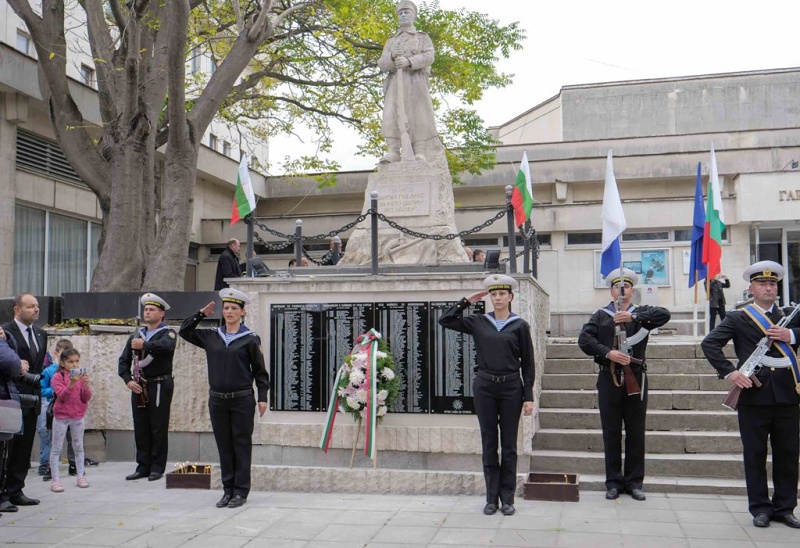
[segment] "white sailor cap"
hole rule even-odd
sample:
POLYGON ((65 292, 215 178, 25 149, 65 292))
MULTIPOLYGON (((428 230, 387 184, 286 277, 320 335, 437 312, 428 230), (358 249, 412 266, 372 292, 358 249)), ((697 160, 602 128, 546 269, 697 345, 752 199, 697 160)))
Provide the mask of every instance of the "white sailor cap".
POLYGON ((153 293, 146 293, 140 298, 140 302, 142 306, 151 305, 155 306, 165 311, 170 309, 170 307, 166 301, 157 295, 153 293))
POLYGON ((634 271, 627 268, 618 268, 611 271, 606 278, 606 283, 608 287, 612 287, 621 282, 628 282, 633 288, 638 282, 638 276, 634 271))
POLYGON ((244 293, 238 290, 231 288, 225 288, 219 291, 219 295, 223 303, 228 302, 234 303, 239 305, 244 308, 244 307, 251 302, 251 299, 244 293))
POLYGON ((785 271, 784 267, 775 261, 764 260, 753 264, 746 269, 743 274, 744 280, 749 282, 756 281, 779 281, 783 278, 785 271))
POLYGON ((483 280, 483 286, 489 292, 497 290, 506 290, 512 292, 518 288, 518 282, 512 277, 502 274, 492 274, 483 280))

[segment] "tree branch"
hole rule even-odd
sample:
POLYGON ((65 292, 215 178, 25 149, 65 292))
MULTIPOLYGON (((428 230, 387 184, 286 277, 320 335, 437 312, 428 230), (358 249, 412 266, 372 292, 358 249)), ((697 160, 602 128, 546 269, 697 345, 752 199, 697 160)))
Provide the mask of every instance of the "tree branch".
POLYGON ((16 13, 23 21, 31 34, 40 32, 40 27, 43 19, 33 11, 27 0, 7 0, 9 4, 16 13))
POLYGON ((187 0, 170 0, 169 9, 166 13, 170 22, 166 61, 167 65, 168 93, 168 112, 170 123, 169 140, 170 146, 176 145, 176 150, 180 150, 179 141, 185 142, 191 140, 193 146, 195 137, 189 134, 185 109, 185 50, 187 42, 190 8, 187 0))
POLYGON ((119 3, 119 0, 109 0, 110 7, 112 15, 121 34, 126 26, 126 19, 123 12, 122 8, 119 3))
POLYGON ((114 51, 113 40, 105 19, 102 0, 82 0, 82 4, 87 16, 87 21, 90 45, 94 59, 98 77, 98 91, 101 115, 105 123, 117 117, 118 111, 116 100, 119 81, 113 63, 114 51))

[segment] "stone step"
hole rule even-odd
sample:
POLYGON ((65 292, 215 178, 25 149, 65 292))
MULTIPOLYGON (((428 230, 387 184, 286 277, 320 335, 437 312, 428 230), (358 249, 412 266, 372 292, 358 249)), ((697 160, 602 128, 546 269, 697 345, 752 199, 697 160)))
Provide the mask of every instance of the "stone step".
MULTIPOLYGON (((744 467, 741 455, 715 453, 693 454, 656 454, 648 452, 645 457, 645 467, 647 475, 688 477, 739 479, 744 477, 744 467)), ((542 450, 534 450, 531 459, 531 470, 538 472, 591 474, 604 474, 605 468, 603 452, 595 452, 542 450)), ((771 476, 771 458, 768 456, 767 471, 771 476)))
MULTIPOLYGON (((649 374, 713 374, 716 372, 706 359, 652 359, 648 358, 647 363, 649 374)), ((575 358, 565 359, 552 359, 548 357, 545 361, 544 370, 545 374, 597 374, 597 367, 592 359, 587 357, 580 359, 575 358)))
MULTIPOLYGON (((744 479, 716 478, 700 478, 669 476, 656 476, 646 475, 644 485, 645 493, 711 494, 722 495, 746 495, 746 487, 744 479)), ((605 476, 601 474, 581 474, 580 479, 580 489, 590 491, 605 491, 605 476)), ((746 511, 746 503, 743 503, 742 512, 746 511)))
MULTIPOLYGON (((695 454, 710 453, 741 454, 742 448, 739 432, 669 432, 651 431, 646 433, 646 449, 648 453, 663 454, 695 454)), ((602 430, 598 429, 555 429, 541 429, 534 435, 533 446, 536 450, 603 452, 602 430)))
MULTIPOLYGON (((666 410, 670 409, 681 410, 718 410, 723 409, 721 404, 728 392, 718 391, 672 390, 650 390, 648 394, 648 408, 666 410)), ((574 408, 597 409, 597 395, 596 390, 544 390, 540 397, 540 406, 544 408, 574 408)))
MULTIPOLYGON (((649 388, 655 390, 688 390, 715 391, 728 391, 730 384, 725 379, 719 379, 716 374, 696 375, 666 374, 653 374, 646 376, 649 388)), ((593 390, 596 386, 597 378, 596 374, 547 374, 542 377, 542 390, 593 390)))
MULTIPOLYGON (((647 413, 647 431, 715 431, 738 432, 738 421, 736 412, 723 409, 719 411, 698 411, 649 409, 647 413)), ((599 411, 592 409, 568 408, 551 409, 547 408, 540 408, 538 414, 540 428, 547 429, 595 429, 600 428, 600 422, 599 411)))
MULTIPOLYGON (((697 343, 672 343, 667 339, 661 339, 657 337, 651 337, 647 349, 647 355, 648 359, 689 359, 695 358, 704 359, 704 355, 700 346, 699 339, 697 343)), ((546 357, 559 359, 570 358, 586 358, 586 354, 584 354, 578 346, 576 341, 563 344, 548 344, 546 348, 546 357)), ((727 357, 735 357, 734 349, 732 344, 729 344, 724 347, 723 351, 727 357)))

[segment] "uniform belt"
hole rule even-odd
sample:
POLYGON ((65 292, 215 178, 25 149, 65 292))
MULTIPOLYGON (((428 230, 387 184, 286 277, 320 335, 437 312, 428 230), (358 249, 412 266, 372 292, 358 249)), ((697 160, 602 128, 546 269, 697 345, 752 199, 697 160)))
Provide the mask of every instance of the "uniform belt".
POLYGON ((147 378, 143 379, 147 382, 162 382, 172 378, 172 374, 167 374, 169 375, 164 375, 155 377, 147 378))
POLYGON ((760 362, 760 365, 768 367, 777 368, 791 368, 791 362, 788 357, 777 357, 763 356, 760 362))
POLYGON ((503 375, 496 375, 483 371, 477 371, 476 374, 479 377, 498 383, 502 383, 508 381, 514 380, 515 379, 519 381, 520 377, 519 373, 510 373, 503 375))
POLYGON ((232 399, 244 397, 254 394, 252 389, 239 391, 226 393, 209 390, 209 395, 217 399, 232 399))

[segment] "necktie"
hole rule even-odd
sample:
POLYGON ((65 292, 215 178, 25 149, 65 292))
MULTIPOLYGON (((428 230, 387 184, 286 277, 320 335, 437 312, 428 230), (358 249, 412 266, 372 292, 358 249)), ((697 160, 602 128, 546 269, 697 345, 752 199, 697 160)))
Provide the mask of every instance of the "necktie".
POLYGON ((33 334, 33 328, 29 326, 28 331, 28 344, 31 355, 31 358, 35 356, 37 352, 37 348, 35 342, 33 334))

